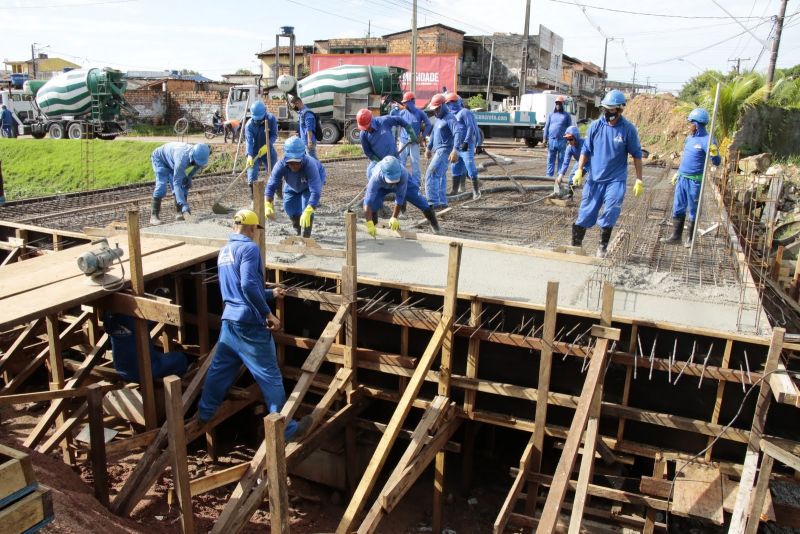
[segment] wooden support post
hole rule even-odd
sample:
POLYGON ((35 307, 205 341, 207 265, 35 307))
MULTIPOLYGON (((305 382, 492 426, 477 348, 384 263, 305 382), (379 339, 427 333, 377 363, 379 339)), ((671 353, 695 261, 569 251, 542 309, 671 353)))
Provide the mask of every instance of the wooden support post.
POLYGON ((287 473, 284 438, 285 418, 276 412, 264 417, 266 456, 266 473, 269 497, 270 513, 270 530, 272 534, 286 534, 290 533, 289 524, 289 518, 287 480, 287 473))
POLYGON ((791 296, 797 301, 800 296, 800 254, 798 254, 795 264, 795 268, 793 276, 793 280, 791 288, 791 296))
POLYGON ((769 481, 773 465, 773 457, 764 452, 762 459, 755 490, 751 502, 748 521, 746 525, 745 534, 756 534, 761 520, 761 513, 763 508, 766 495, 769 490, 769 481))
POLYGON ((12 378, 6 368, 9 363, 13 360, 18 353, 21 353, 23 348, 34 332, 38 330, 42 322, 40 318, 34 320, 27 325, 17 338, 0 357, 0 369, 3 373, 3 379, 5 384, 9 383, 12 378))
POLYGON ((778 281, 782 264, 784 252, 784 245, 779 245, 777 252, 770 269, 770 275, 772 279, 778 281))
MULTIPOLYGON (((400 356, 408 356, 409 352, 409 334, 410 330, 407 325, 402 325, 400 328, 400 356)), ((398 391, 401 395, 408 382, 407 376, 398 376, 398 391)), ((400 296, 401 302, 409 302, 411 294, 409 290, 405 288, 401 290, 400 296)))
MULTIPOLYGON (((137 318, 135 322, 135 330, 139 372, 139 382, 143 401, 145 424, 147 430, 155 429, 158 424, 151 362, 149 328, 146 320, 137 318)), ((131 286, 132 292, 135 296, 143 296, 145 291, 139 228, 139 212, 131 209, 127 214, 127 222, 129 249, 131 286)))
MULTIPOLYGON (((357 363, 358 317, 357 310, 358 306, 357 295, 358 286, 357 275, 357 268, 356 213, 348 211, 345 215, 345 265, 342 270, 341 286, 342 288, 343 302, 350 303, 344 325, 345 339, 344 367, 351 372, 351 380, 348 385, 348 394, 352 392, 357 386, 357 363)), ((349 423, 345 428, 345 465, 347 485, 350 495, 354 492, 358 484, 359 463, 358 456, 357 429, 349 423)))
POLYGON ((109 496, 106 453, 104 432, 102 399, 104 394, 102 386, 96 383, 88 386, 87 400, 90 437, 90 455, 94 485, 94 495, 104 507, 109 507, 109 496))
MULTIPOLYGON (((472 476, 474 464, 474 448, 480 423, 469 421, 466 423, 462 454, 462 469, 461 484, 463 492, 468 492, 472 485, 472 476)), ((480 348, 480 340, 479 336, 472 336, 468 343, 466 369, 466 377, 471 378, 477 378, 479 366, 480 348)), ((473 297, 470 303, 470 314, 469 325, 473 328, 478 328, 483 307, 481 302, 477 297, 473 297)), ((464 393, 464 411, 469 417, 474 413, 477 391, 467 389, 464 393)))
POLYGON ((182 401, 181 382, 179 377, 172 375, 164 378, 165 405, 167 417, 167 425, 169 436, 168 445, 172 463, 173 483, 180 507, 182 532, 186 534, 195 532, 194 520, 189 483, 190 482, 188 470, 187 447, 184 418, 184 409, 182 401))
MULTIPOLYGON (((49 389, 54 390, 63 389, 65 380, 61 341, 58 315, 49 315, 45 318, 49 347, 49 368, 50 376, 49 389)), ((68 439, 62 442, 62 457, 64 462, 71 465, 73 458, 70 447, 71 439, 68 439)), ((64 413, 59 413, 56 419, 57 426, 62 426, 65 421, 64 413)), ((50 405, 58 404, 57 400, 50 405)))
MULTIPOLYGON (((654 465, 653 476, 654 479, 664 479, 667 473, 667 463, 660 454, 657 454, 654 465)), ((642 534, 653 534, 655 530, 655 523, 657 510, 648 507, 646 514, 645 523, 642 534)))
MULTIPOLYGON (((265 226, 264 199, 265 182, 260 179, 253 182, 253 209, 257 215, 259 220, 259 225, 265 226)), ((266 251, 265 231, 257 228, 256 233, 256 242, 259 248, 262 261, 265 257, 266 251)))
MULTIPOLYGON (((633 375, 633 366, 626 366, 626 374, 623 388, 623 392, 621 401, 621 405, 627 406, 630 398, 630 391, 633 375)), ((638 331, 639 327, 637 323, 632 323, 629 343, 628 348, 628 353, 633 354, 637 349, 638 331)), ((622 441, 624 436, 624 431, 626 418, 620 416, 617 431, 617 441, 622 441)))
MULTIPOLYGON (((751 508, 750 501, 753 491, 753 484, 755 480, 760 448, 760 443, 772 395, 769 378, 763 378, 760 384, 742 474, 729 528, 729 534, 743 534, 746 527, 748 512, 751 508)), ((785 332, 784 328, 774 328, 770 346, 765 364, 764 375, 768 375, 776 370, 782 348, 785 332)))
MULTIPOLYGON (((204 274, 199 274, 194 277, 196 300, 197 325, 199 351, 204 354, 207 353, 210 347, 210 339, 208 309, 208 293, 206 284, 204 284, 204 274)), ((205 435, 206 443, 206 450, 209 457, 213 462, 217 462, 216 440, 215 438, 216 430, 212 429, 205 435)), ((201 273, 206 271, 207 265, 204 261, 200 266, 201 273)))
MULTIPOLYGON (((285 298, 277 298, 274 312, 276 316, 281 322, 282 326, 285 322, 286 317, 285 310, 285 298)), ((276 350, 278 365, 282 368, 285 361, 285 345, 282 343, 277 343, 276 350)), ((282 285, 284 272, 280 270, 276 270, 275 277, 275 281, 276 285, 282 285)))
POLYGON ((53 251, 59 251, 63 249, 63 240, 61 235, 53 232, 52 237, 52 241, 53 251))
POLYGON ((19 228, 15 229, 15 237, 19 240, 21 240, 19 247, 20 252, 17 256, 17 261, 22 261, 27 258, 28 230, 19 228))
MULTIPOLYGON (((718 383, 715 401, 712 413, 711 420, 711 424, 718 424, 726 381, 720 380, 718 383)), ((728 369, 733 345, 733 340, 727 339, 720 368, 728 369)), ((712 457, 713 449, 714 436, 709 436, 707 442, 707 449, 705 456, 705 461, 711 461, 712 457)))

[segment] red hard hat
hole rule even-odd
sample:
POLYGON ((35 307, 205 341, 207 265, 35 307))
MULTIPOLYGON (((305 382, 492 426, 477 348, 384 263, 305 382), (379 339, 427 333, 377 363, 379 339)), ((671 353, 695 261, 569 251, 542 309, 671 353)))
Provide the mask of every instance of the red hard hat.
POLYGON ((372 114, 370 110, 365 108, 359 110, 356 116, 357 125, 359 130, 363 131, 367 130, 370 126, 372 119, 372 114))
POLYGON ((557 96, 555 101, 557 102, 561 102, 562 103, 566 101, 566 99, 565 97, 560 95, 561 96, 557 96))
POLYGON ((432 108, 437 108, 441 106, 441 105, 445 103, 445 99, 444 95, 440 94, 435 94, 432 98, 429 103, 429 107, 432 108))
POLYGON ((446 98, 446 102, 450 103, 451 102, 455 102, 459 100, 459 96, 456 92, 451 92, 447 94, 446 98))
POLYGON ((414 93, 409 91, 404 93, 402 98, 401 103, 405 103, 412 100, 415 100, 415 95, 414 93))

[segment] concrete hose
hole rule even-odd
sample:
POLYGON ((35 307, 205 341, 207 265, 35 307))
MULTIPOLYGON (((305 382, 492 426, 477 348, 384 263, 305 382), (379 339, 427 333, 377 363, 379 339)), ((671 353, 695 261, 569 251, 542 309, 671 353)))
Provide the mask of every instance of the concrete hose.
MULTIPOLYGON (((489 188, 482 188, 481 191, 484 194, 489 193, 512 192, 518 192, 518 189, 512 185, 504 185, 502 186, 497 186, 489 188)), ((553 187, 552 185, 531 185, 529 186, 524 186, 525 192, 548 191, 552 191, 553 187)), ((472 191, 446 197, 451 201, 456 201, 470 199, 472 198, 472 191)))

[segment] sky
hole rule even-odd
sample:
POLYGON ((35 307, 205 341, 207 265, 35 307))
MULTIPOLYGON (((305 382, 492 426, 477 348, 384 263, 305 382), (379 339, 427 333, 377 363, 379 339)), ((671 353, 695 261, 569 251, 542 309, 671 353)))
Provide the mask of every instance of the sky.
MULTIPOLYGON (((11 60, 30 59, 32 44, 38 52, 70 60, 85 67, 112 67, 124 70, 156 70, 193 69, 213 79, 242 68, 258 71, 256 52, 273 48, 280 26, 294 25, 298 45, 329 38, 375 36, 410 29, 412 0, 238 0, 234 2, 155 0, 0 0, 0 58, 11 60)), ((685 82, 705 69, 731 70, 734 58, 741 58, 741 70, 766 72, 771 48, 772 17, 779 12, 779 0, 532 0, 530 30, 535 35, 540 23, 564 38, 564 54, 602 66, 605 39, 609 37, 607 67, 610 79, 635 82, 655 85, 659 91, 678 91, 685 82)), ((418 0, 418 26, 440 23, 463 30, 469 35, 524 32, 525 0, 418 0)), ((800 0, 789 0, 777 66, 784 69, 800 63, 800 0)))

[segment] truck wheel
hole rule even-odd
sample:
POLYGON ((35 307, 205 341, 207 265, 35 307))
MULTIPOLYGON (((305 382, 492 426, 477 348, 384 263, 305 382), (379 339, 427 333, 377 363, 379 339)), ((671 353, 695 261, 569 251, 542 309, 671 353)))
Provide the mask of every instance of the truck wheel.
POLYGON ((360 144, 360 131, 358 128, 357 124, 353 123, 354 124, 348 126, 346 130, 346 135, 347 141, 351 144, 360 144))
POLYGON ((530 148, 535 148, 533 147, 537 146, 538 142, 535 138, 527 137, 529 138, 525 138, 525 142, 526 146, 530 148))
POLYGON ((70 139, 81 139, 83 136, 83 128, 81 123, 77 122, 73 122, 68 125, 67 130, 67 137, 70 139))
POLYGON ((50 125, 48 129, 48 132, 51 139, 63 139, 65 136, 65 131, 63 125, 60 123, 55 122, 50 125))
POLYGON ((335 144, 341 139, 342 135, 338 125, 330 121, 326 121, 321 123, 321 127, 323 135, 320 143, 327 144, 335 144))

